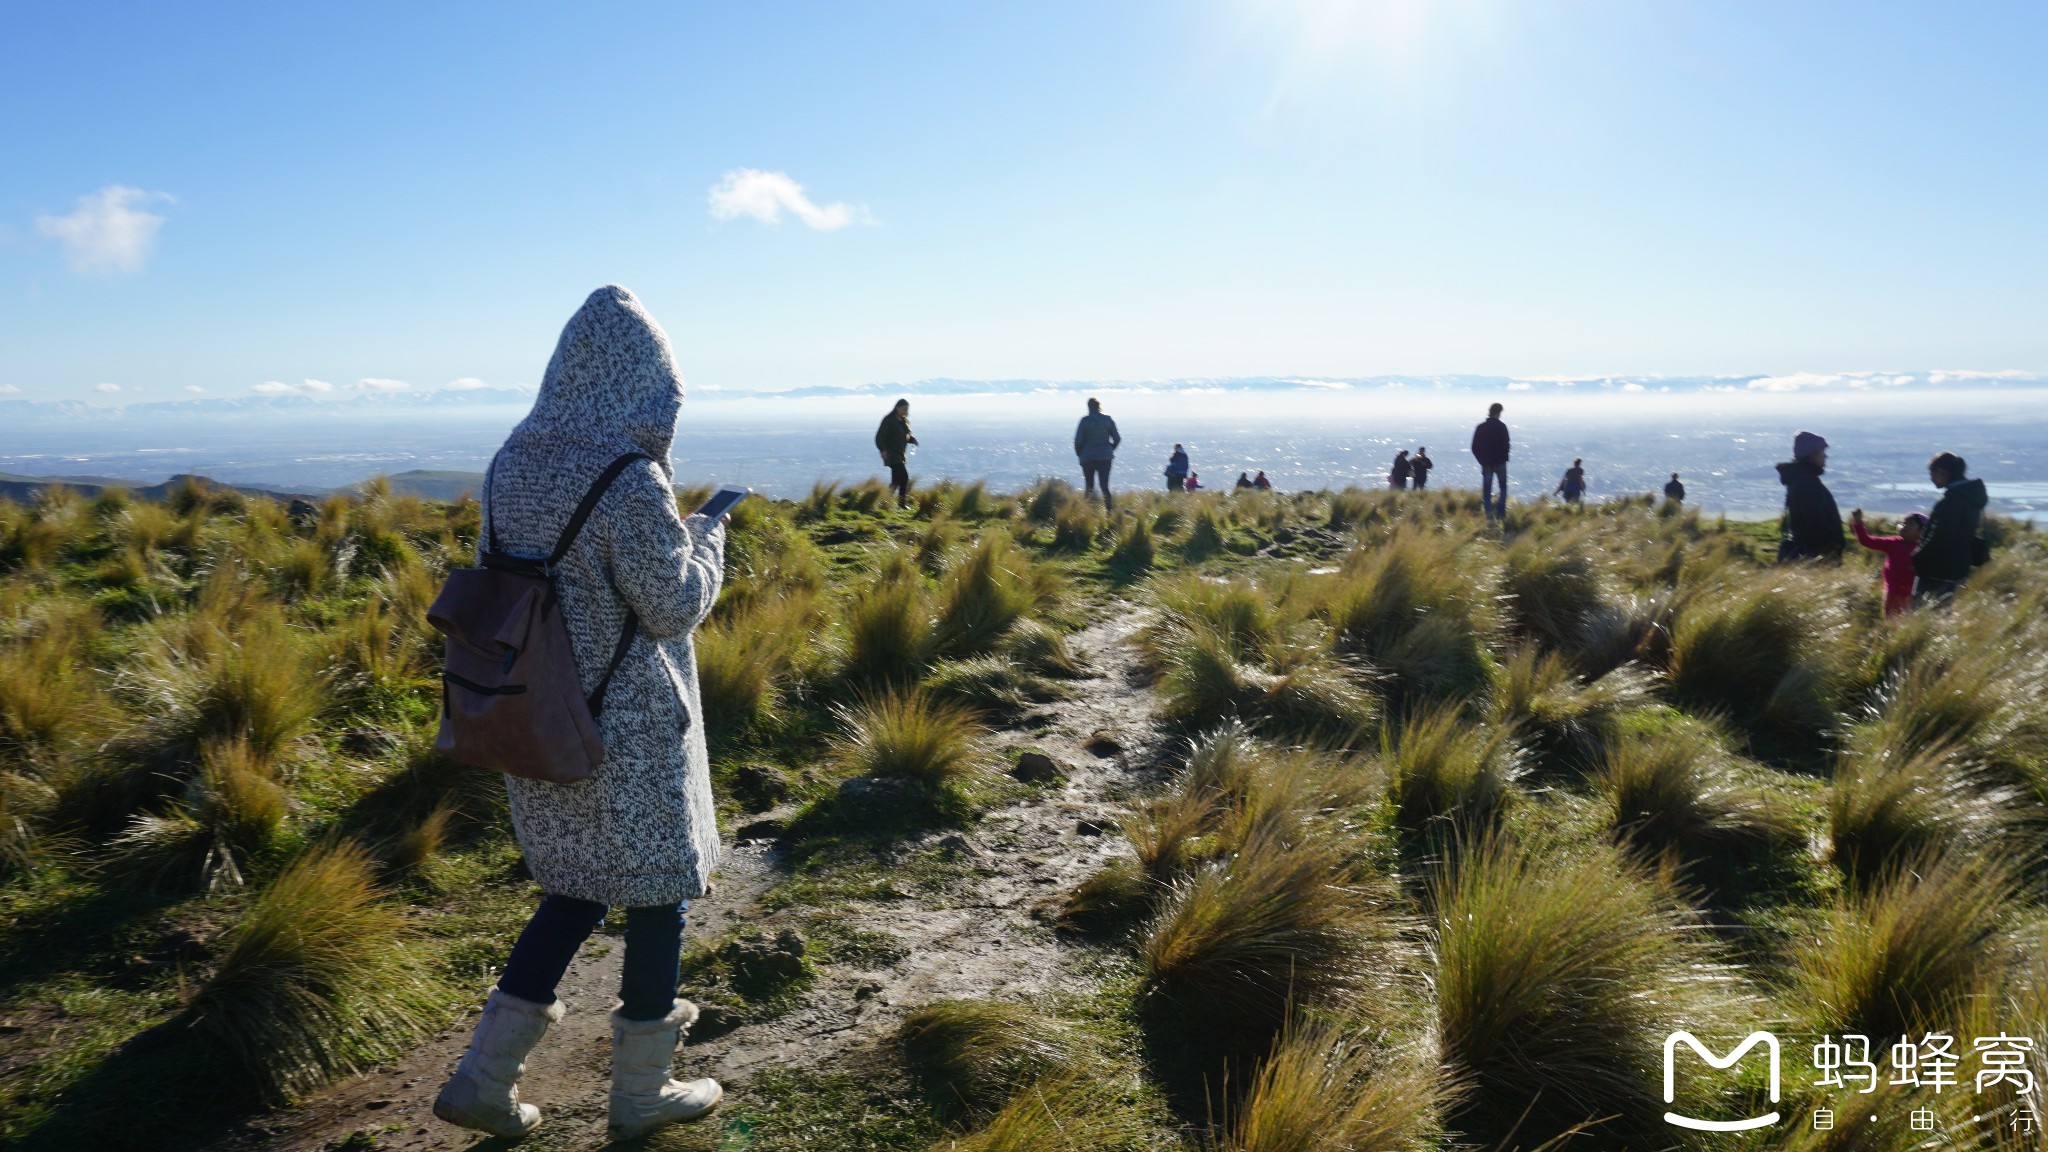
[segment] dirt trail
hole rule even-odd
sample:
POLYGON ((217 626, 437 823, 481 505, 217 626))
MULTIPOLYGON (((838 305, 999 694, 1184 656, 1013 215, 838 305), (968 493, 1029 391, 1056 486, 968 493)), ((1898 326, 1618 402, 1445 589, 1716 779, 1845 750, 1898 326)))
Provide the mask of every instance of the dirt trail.
MULTIPOLYGON (((685 1048, 676 1065, 678 1076, 716 1076, 733 1102, 744 1097, 750 1076, 774 1067, 822 1067, 859 1060, 858 1049, 884 1040, 907 1008, 950 996, 1027 996, 1066 983, 1061 947, 1032 911, 1129 848, 1102 828, 1163 746, 1151 691, 1138 683, 1133 635, 1142 620, 1133 604, 1112 602, 1099 623, 1070 638, 1100 675, 1077 683, 1077 699, 1040 708, 1037 724, 997 732, 996 744, 1007 751, 1027 747, 1047 752, 1069 773, 1066 783, 996 809, 951 843, 972 873, 938 899, 851 900, 833 910, 849 929, 889 936, 900 959, 877 968, 825 963, 798 1005, 785 1014, 685 1048), (1090 746, 1097 733, 1111 734, 1122 751, 1090 746)), ((472 1014, 396 1063, 330 1087, 297 1109, 257 1119, 220 1149, 317 1152, 360 1132, 377 1137, 374 1147, 412 1152, 500 1145, 442 1123, 431 1115, 432 1096, 463 1053, 474 1019, 472 1014)), ((521 1096, 545 1109, 547 1121, 521 1149, 604 1148, 609 1069, 608 1014, 618 982, 623 943, 613 935, 598 935, 579 953, 558 991, 567 1013, 531 1057, 521 1096)), ((783 878, 780 847, 749 840, 728 850, 709 895, 691 905, 687 933, 696 940, 737 929, 778 929, 819 915, 817 907, 764 911, 757 902, 783 878)), ((904 845, 904 856, 949 840, 944 832, 904 845)))

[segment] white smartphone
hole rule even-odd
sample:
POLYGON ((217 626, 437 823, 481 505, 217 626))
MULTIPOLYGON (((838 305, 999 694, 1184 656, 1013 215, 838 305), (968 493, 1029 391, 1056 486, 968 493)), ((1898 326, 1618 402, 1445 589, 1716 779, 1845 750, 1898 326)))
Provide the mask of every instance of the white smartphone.
POLYGON ((694 514, 714 520, 724 516, 740 501, 751 494, 751 490, 743 487, 727 485, 722 487, 709 498, 694 514))

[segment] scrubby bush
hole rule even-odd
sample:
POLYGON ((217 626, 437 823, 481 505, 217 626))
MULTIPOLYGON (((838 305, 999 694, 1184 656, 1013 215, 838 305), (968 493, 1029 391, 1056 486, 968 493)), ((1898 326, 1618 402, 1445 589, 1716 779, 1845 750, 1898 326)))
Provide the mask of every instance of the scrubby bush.
POLYGON ((255 898, 229 934, 218 966, 187 1007, 188 1018, 235 1058, 242 1074, 273 1098, 289 1098, 336 1076, 360 1071, 403 1050, 436 1021, 434 990, 410 963, 402 912, 380 900, 369 858, 358 846, 343 845, 315 849, 292 865, 255 898))

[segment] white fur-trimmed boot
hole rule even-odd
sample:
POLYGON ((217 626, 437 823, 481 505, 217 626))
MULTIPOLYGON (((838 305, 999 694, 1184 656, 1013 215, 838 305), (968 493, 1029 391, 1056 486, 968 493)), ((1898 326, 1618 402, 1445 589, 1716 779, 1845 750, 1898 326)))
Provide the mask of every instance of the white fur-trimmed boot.
POLYGON ((504 1137, 523 1137, 542 1122, 539 1108, 519 1101, 517 1083, 524 1070, 524 1059, 564 1011, 561 1000, 545 1006, 492 989, 467 1050, 451 1079, 441 1089, 432 1108, 435 1115, 447 1123, 504 1137))
POLYGON ((681 1083, 670 1078, 671 1060, 689 1026, 697 1020, 698 1010, 690 1001, 678 999, 667 1016, 651 1021, 633 1021, 614 1011, 611 1017, 613 1032, 613 1078, 608 1135, 614 1141, 634 1138, 667 1124, 694 1119, 711 1111, 722 1098, 722 1087, 714 1080, 706 1078, 681 1083))

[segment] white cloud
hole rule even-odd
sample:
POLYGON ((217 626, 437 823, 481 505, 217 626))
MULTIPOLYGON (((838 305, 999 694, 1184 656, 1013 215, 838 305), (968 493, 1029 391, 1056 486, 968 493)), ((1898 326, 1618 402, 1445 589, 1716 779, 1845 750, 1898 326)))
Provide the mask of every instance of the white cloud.
POLYGON ((1506 387, 1508 391, 1513 392, 1530 391, 1533 387, 1532 383, 1518 381, 1509 383, 1506 387))
POLYGON ((289 384, 278 381, 266 381, 252 386, 251 391, 260 395, 314 395, 331 393, 334 386, 329 382, 308 378, 297 384, 289 384))
POLYGON ((820 206, 810 199, 799 184, 786 174, 752 169, 736 169, 726 173, 722 180, 709 193, 710 212, 715 219, 729 220, 747 216, 769 224, 779 223, 785 209, 814 230, 834 231, 853 223, 876 224, 866 208, 837 203, 820 206))
POLYGON ((445 390, 454 391, 461 391, 481 389, 487 387, 486 382, 480 378, 466 377, 454 380, 445 385, 445 390))
POLYGON ((15 395, 20 394, 21 389, 14 385, 10 384, 0 384, 0 395, 15 395))
POLYGON ((64 216, 40 216, 35 220, 38 233, 59 243, 73 269, 80 273, 113 272, 138 273, 146 262, 164 217, 144 209, 153 202, 173 200, 169 195, 121 185, 110 185, 78 198, 73 212, 64 216))
POLYGON ((196 394, 203 394, 206 390, 203 386, 195 385, 185 385, 184 389, 187 393, 196 394))
POLYGON ((393 379, 373 378, 362 378, 357 381, 354 387, 358 391, 381 392, 396 392, 409 390, 411 386, 408 382, 393 379))
POLYGON ((122 392, 121 385, 114 383, 104 382, 94 385, 94 391, 104 394, 112 394, 122 392))

